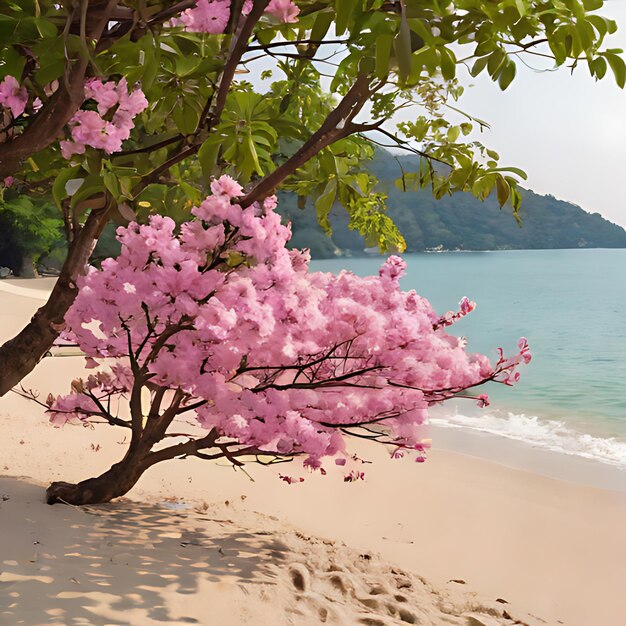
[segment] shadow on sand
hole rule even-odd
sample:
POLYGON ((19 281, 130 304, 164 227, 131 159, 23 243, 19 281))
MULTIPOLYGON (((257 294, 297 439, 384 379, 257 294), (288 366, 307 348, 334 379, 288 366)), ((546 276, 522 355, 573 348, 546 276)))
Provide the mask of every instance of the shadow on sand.
POLYGON ((240 583, 274 584, 275 576, 272 566, 284 561, 287 548, 263 530, 246 532, 238 528, 219 511, 172 510, 167 504, 149 505, 128 501, 81 508, 43 505, 44 489, 26 481, 3 477, 0 481, 0 624, 4 626, 51 624, 124 626, 137 619, 142 624, 161 622, 186 624, 204 622, 186 612, 185 595, 198 594, 201 584, 217 583, 236 586, 240 583))

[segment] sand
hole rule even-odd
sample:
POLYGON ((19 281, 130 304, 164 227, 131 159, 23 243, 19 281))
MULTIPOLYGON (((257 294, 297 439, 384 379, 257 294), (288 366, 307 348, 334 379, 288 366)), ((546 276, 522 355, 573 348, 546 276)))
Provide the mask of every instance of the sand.
MULTIPOLYGON (((626 494, 556 479, 439 448, 436 441, 426 464, 389 460, 382 450, 361 446, 359 454, 374 461, 363 483, 345 484, 333 476, 310 476, 304 483, 290 486, 277 479, 278 470, 249 466, 249 475, 196 459, 166 462, 147 471, 128 498, 106 506, 82 508, 43 505, 43 489, 50 480, 79 480, 102 472, 123 455, 125 433, 113 428, 49 427, 38 406, 12 394, 1 399, 0 525, 0 624, 197 624, 269 626, 287 624, 387 625, 418 624, 565 624, 569 626, 622 626, 626 621, 626 494)), ((78 357, 46 358, 24 384, 45 394, 64 391, 83 365, 78 357)), ((22 292, 8 292, 0 282, 0 335, 8 337, 41 301, 22 292)), ((489 438, 487 447, 502 448, 497 438, 489 438)))

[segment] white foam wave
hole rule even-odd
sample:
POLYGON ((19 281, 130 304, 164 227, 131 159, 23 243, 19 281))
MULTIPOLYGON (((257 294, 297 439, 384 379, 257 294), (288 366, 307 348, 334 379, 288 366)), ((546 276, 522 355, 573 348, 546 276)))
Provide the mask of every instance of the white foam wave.
POLYGON ((434 425, 450 428, 465 428, 525 442, 537 447, 562 453, 591 459, 626 469, 626 441, 613 438, 597 437, 577 431, 561 421, 542 419, 536 416, 510 413, 505 416, 485 413, 479 416, 472 416, 457 414, 444 417, 436 417, 428 420, 434 425))

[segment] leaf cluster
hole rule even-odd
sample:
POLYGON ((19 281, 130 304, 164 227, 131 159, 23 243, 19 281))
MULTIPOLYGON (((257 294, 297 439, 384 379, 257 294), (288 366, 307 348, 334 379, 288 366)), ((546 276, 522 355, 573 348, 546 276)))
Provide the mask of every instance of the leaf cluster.
POLYGON ((222 35, 191 33, 167 21, 190 2, 119 1, 100 35, 95 34, 104 9, 97 3, 28 0, 20 3, 0 1, 0 78, 8 74, 18 77, 30 94, 25 114, 0 129, 0 164, 4 148, 28 133, 42 116, 58 109, 58 87, 72 81, 77 67, 83 62, 87 75, 139 85, 149 101, 149 108, 135 120, 136 126, 123 152, 107 155, 90 148, 69 163, 62 158, 56 140, 28 155, 17 174, 19 192, 42 199, 23 202, 25 212, 55 205, 71 239, 91 210, 105 210, 118 224, 159 211, 183 221, 207 191, 211 177, 227 172, 243 182, 249 191, 283 189, 296 192, 303 207, 309 199, 325 232, 330 232, 329 213, 335 203, 345 208, 352 228, 383 249, 404 249, 402 237, 385 210, 385 196, 373 191, 377 180, 364 169, 376 143, 400 147, 421 157, 418 169, 404 172, 397 183, 400 189, 430 188, 437 198, 462 190, 482 200, 495 193, 500 206, 510 203, 518 213, 521 197, 516 185, 526 176, 517 168, 500 166, 498 155, 473 139, 486 123, 462 112, 457 101, 461 98, 460 71, 466 68, 472 76, 487 74, 505 90, 514 80, 519 60, 539 58, 551 67, 584 65, 597 80, 611 70, 620 86, 626 82, 626 68, 619 49, 605 47, 605 38, 616 31, 616 23, 599 15, 603 0, 301 0, 299 22, 280 25, 270 17, 262 16, 247 39, 239 42, 237 29, 222 35), (389 119, 404 108, 414 111, 411 120, 390 128, 389 119), (350 95, 359 80, 367 87, 356 99, 350 95), (461 113, 463 122, 452 122, 461 113))

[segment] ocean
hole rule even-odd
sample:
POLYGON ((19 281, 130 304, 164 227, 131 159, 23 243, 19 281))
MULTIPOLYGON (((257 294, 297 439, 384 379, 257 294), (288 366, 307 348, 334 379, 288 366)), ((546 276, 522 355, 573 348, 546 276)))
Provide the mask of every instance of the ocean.
MULTIPOLYGON (((430 301, 437 313, 455 310, 461 297, 466 296, 477 303, 476 311, 449 328, 451 334, 468 337, 468 350, 486 354, 495 360, 496 349, 501 346, 506 353, 515 354, 518 337, 527 336, 533 356, 531 364, 520 368, 521 380, 514 388, 496 384, 489 385, 490 406, 480 410, 469 400, 453 400, 434 412, 430 422, 441 427, 476 431, 525 442, 535 447, 581 457, 626 469, 626 249, 581 249, 427 253, 402 255, 409 266, 401 288, 415 290, 430 301)), ((377 256, 365 258, 342 258, 314 261, 311 269, 334 272, 346 269, 360 275, 376 274, 384 258, 377 256)))

